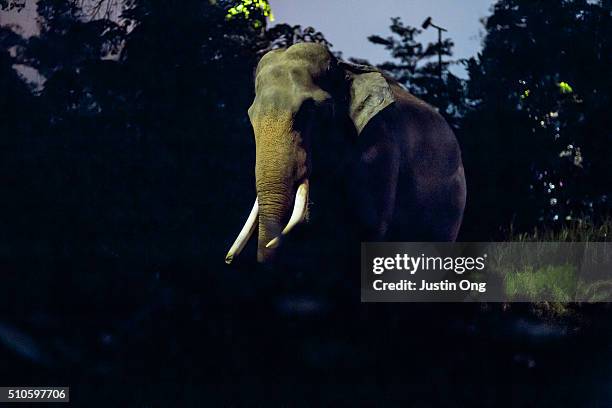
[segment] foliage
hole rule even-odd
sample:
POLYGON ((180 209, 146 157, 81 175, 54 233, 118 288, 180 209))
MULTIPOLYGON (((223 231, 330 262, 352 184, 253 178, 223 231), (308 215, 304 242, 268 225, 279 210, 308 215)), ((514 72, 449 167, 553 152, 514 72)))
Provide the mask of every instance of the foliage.
MULTIPOLYGON (((553 255, 559 261, 556 265, 547 264, 551 258, 550 252, 555 250, 550 243, 573 242, 581 243, 596 242, 610 242, 612 238, 612 218, 606 218, 599 222, 577 221, 570 223, 558 230, 537 228, 528 233, 520 233, 509 231, 505 239, 511 242, 522 243, 529 245, 521 250, 520 245, 512 248, 523 254, 530 254, 527 258, 523 257, 522 267, 516 268, 514 264, 504 263, 504 254, 497 254, 496 258, 502 261, 493 267, 502 279, 507 294, 512 298, 530 301, 531 313, 553 321, 568 318, 582 320, 589 314, 586 303, 575 303, 575 299, 588 299, 592 302, 606 301, 612 295, 612 279, 594 279, 582 280, 577 272, 576 260, 580 255, 568 253, 553 255), (540 250, 545 251, 541 256, 536 253, 540 250), (555 299, 541 302, 542 298, 555 299)), ((592 248, 588 253, 593 264, 610 265, 609 254, 604 255, 608 258, 603 258, 592 248)), ((509 259, 519 260, 519 253, 509 254, 509 259)), ((609 271, 598 271, 599 276, 607 276, 609 271)), ((575 246, 580 252, 586 249, 581 246, 575 246)), ((506 309, 510 309, 510 304, 505 304, 506 309)), ((582 265, 586 261, 582 259, 582 265)))
POLYGON ((280 48, 285 48, 297 43, 306 42, 313 42, 323 44, 331 48, 332 44, 328 41, 321 32, 317 31, 312 27, 303 28, 299 25, 278 24, 266 31, 264 43, 269 44, 265 50, 280 48))
POLYGON ((471 187, 471 201, 477 201, 478 213, 467 214, 467 221, 479 219, 481 224, 514 223, 520 230, 540 224, 557 230, 564 222, 576 219, 596 219, 610 212, 609 196, 612 179, 607 169, 612 152, 612 134, 608 112, 612 87, 612 18, 608 2, 593 3, 584 0, 566 1, 539 1, 501 0, 495 4, 492 15, 485 21, 486 35, 481 53, 469 62, 469 97, 473 107, 463 121, 462 139, 471 187), (490 209, 483 217, 482 207, 490 209), (479 169, 490 169, 495 171, 484 172, 479 169))
POLYGON ((532 301, 546 297, 554 299, 559 302, 568 302, 572 300, 577 289, 577 280, 575 268, 570 265, 563 265, 555 266, 549 265, 537 270, 528 270, 512 273, 508 273, 505 277, 504 283, 507 296, 512 299, 525 299, 532 301))
POLYGON ((545 228, 534 228, 533 231, 520 233, 511 231, 509 239, 513 241, 528 242, 538 241, 543 242, 612 242, 612 218, 605 218, 598 222, 586 221, 577 220, 566 224, 560 230, 556 230, 545 228))
MULTIPOLYGON (((76 295, 68 286, 58 291, 66 296, 79 297, 80 309, 96 307, 85 298, 96 299, 110 287, 91 288, 90 282, 121 282, 126 291, 115 291, 115 299, 124 305, 124 316, 132 314, 155 290, 132 293, 132 287, 150 286, 161 269, 176 261, 191 265, 180 277, 188 280, 192 270, 199 277, 205 266, 194 267, 194 259, 213 258, 225 249, 226 242, 217 237, 234 235, 236 225, 220 221, 219 213, 240 223, 242 203, 251 200, 253 186, 248 176, 251 166, 248 156, 252 143, 246 110, 252 99, 252 75, 261 45, 261 33, 244 20, 227 21, 225 7, 197 0, 174 2, 158 0, 131 0, 124 2, 119 20, 85 14, 79 2, 70 0, 39 0, 37 6, 40 34, 27 39, 4 27, 0 30, 0 83, 2 87, 0 132, 6 157, 2 160, 2 174, 11 191, 3 205, 4 232, 1 250, 18 258, 27 252, 33 260, 55 259, 50 271, 70 259, 70 264, 55 275, 62 281, 73 268, 89 271, 74 283, 81 286, 76 295), (46 78, 37 91, 30 88, 13 67, 17 64, 39 71, 46 78), (226 195, 239 204, 229 210, 224 201, 211 198, 226 195), (97 265, 89 265, 90 255, 100 260, 97 265)), ((13 302, 24 306, 41 293, 23 288, 18 280, 4 282, 11 296, 3 299, 2 306, 13 302)), ((9 269, 23 271, 22 282, 30 271, 40 271, 30 264, 13 261, 9 269)), ((46 282, 54 272, 37 272, 41 282, 46 282)), ((47 313, 57 312, 49 305, 47 313)))
POLYGON ((240 0, 239 3, 231 7, 227 11, 226 18, 231 19, 241 17, 251 22, 255 28, 265 27, 268 18, 272 21, 274 21, 274 17, 269 2, 265 0, 240 0))
POLYGON ((0 0, 0 11, 9 11, 13 10, 20 11, 25 7, 25 1, 27 0, 0 0))
POLYGON ((456 127, 464 109, 464 82, 449 71, 449 66, 458 62, 449 59, 452 55, 453 41, 448 38, 444 39, 441 44, 435 43, 423 44, 417 40, 422 30, 404 24, 399 17, 391 19, 392 23, 390 29, 393 35, 385 38, 378 35, 372 35, 367 39, 372 43, 384 46, 390 53, 394 60, 379 65, 380 68, 390 73, 412 93, 438 108, 451 124, 456 127), (442 64, 437 63, 439 53, 442 57, 442 64))

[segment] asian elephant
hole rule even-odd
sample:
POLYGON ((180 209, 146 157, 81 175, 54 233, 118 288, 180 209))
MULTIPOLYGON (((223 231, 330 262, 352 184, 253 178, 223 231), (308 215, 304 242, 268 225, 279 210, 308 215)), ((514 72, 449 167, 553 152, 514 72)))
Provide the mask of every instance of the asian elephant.
MULTIPOLYGON (((313 43, 299 43, 284 49, 270 51, 260 60, 255 73, 255 98, 247 112, 256 138, 255 181, 257 196, 250 215, 225 259, 228 264, 239 254, 258 225, 257 261, 264 262, 272 260, 283 238, 308 215, 312 171, 319 163, 334 161, 337 151, 317 152, 318 138, 332 138, 325 141, 337 145, 352 145, 350 159, 342 171, 343 177, 351 180, 350 206, 354 207, 354 223, 360 225, 361 240, 434 241, 455 241, 459 230, 466 200, 466 185, 460 150, 453 132, 437 110, 409 93, 401 85, 375 68, 340 61, 324 45, 313 43)), ((317 205, 316 211, 327 211, 317 205)))

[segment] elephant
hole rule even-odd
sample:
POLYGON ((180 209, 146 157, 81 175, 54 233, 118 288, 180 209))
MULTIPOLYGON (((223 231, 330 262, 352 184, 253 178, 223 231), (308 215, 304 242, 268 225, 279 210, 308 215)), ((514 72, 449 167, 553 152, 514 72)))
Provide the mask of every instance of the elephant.
POLYGON ((466 198, 466 184, 460 148, 452 129, 436 109, 409 93, 404 87, 377 68, 343 61, 332 54, 326 46, 316 43, 298 43, 287 48, 270 51, 261 58, 255 71, 255 99, 247 111, 255 138, 255 175, 256 199, 246 222, 224 260, 229 264, 240 253, 258 226, 257 262, 272 262, 279 247, 292 229, 308 218, 311 175, 319 161, 333 161, 337 151, 314 153, 320 141, 334 145, 350 145, 350 160, 343 171, 351 182, 351 206, 355 207, 353 222, 360 226, 360 240, 431 241, 455 241, 462 221, 466 198))

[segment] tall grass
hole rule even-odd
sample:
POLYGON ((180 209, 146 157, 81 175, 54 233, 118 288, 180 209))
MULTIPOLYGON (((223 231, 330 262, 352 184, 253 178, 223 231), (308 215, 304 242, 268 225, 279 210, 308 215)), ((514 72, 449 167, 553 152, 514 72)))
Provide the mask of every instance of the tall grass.
MULTIPOLYGON (((508 296, 531 301, 532 310, 537 314, 551 318, 562 318, 574 315, 580 310, 583 305, 574 301, 578 298, 583 299, 587 298, 594 302, 610 299, 612 291, 612 270, 608 271, 610 279, 599 280, 592 282, 581 281, 577 268, 569 264, 548 265, 537 261, 538 256, 532 256, 528 266, 517 268, 504 268, 504 284, 508 296), (544 293, 553 294, 554 302, 548 302, 537 301, 544 293)), ((529 251, 532 255, 538 251, 539 246, 533 247, 533 243, 541 243, 542 251, 546 251, 546 243, 557 242, 612 242, 612 218, 608 217, 597 223, 585 221, 576 221, 570 222, 559 228, 551 228, 547 229, 537 228, 527 233, 515 233, 511 230, 507 240, 513 242, 524 243, 530 247, 529 251)), ((506 258, 512 258, 514 254, 507 254, 506 258)), ((505 258, 502 253, 501 259, 505 258)))
POLYGON ((597 223, 589 221, 576 220, 570 221, 558 228, 536 228, 532 231, 527 233, 514 233, 511 227, 509 234, 508 241, 521 242, 612 242, 612 217, 608 217, 597 223))

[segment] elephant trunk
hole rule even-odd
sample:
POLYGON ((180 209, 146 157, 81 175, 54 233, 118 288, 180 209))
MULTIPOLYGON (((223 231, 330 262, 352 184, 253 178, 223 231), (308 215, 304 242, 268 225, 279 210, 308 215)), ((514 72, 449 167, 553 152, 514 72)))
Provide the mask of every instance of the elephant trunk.
POLYGON ((259 262, 268 262, 274 258, 275 251, 283 237, 304 218, 306 212, 308 192, 308 186, 306 161, 307 151, 298 143, 301 139, 299 134, 287 130, 288 126, 280 125, 282 132, 268 125, 265 132, 258 132, 256 152, 256 184, 259 206, 259 224, 258 253, 257 257, 259 262))
MULTIPOLYGON (((291 216, 283 229, 279 232, 279 225, 278 220, 285 217, 286 213, 279 217, 272 214, 260 214, 258 249, 258 259, 261 263, 272 259, 275 250, 281 242, 282 238, 288 234, 294 227, 303 221, 307 213, 307 209, 309 188, 309 182, 306 178, 299 186, 295 195, 295 199, 291 216)), ((270 208, 274 211, 274 207, 270 208)))
POLYGON ((257 258, 258 262, 267 262, 273 259, 276 247, 267 247, 267 244, 281 235, 283 227, 287 219, 293 199, 293 193, 290 186, 284 183, 262 183, 258 182, 258 197, 260 209, 259 214, 259 224, 258 243, 257 258))

